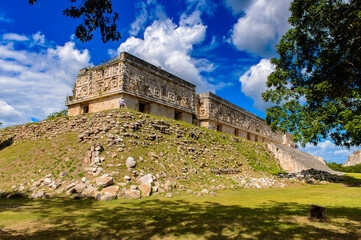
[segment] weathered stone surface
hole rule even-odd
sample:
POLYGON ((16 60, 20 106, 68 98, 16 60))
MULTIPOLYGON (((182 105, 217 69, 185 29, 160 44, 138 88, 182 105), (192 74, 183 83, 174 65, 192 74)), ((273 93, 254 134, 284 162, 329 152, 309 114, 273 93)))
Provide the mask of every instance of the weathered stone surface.
POLYGON ((124 198, 127 199, 137 199, 141 198, 141 194, 139 190, 134 190, 128 189, 130 190, 125 190, 124 193, 124 198))
POLYGON ((97 177, 95 180, 96 183, 98 187, 106 187, 112 185, 114 183, 114 179, 111 177, 101 176, 103 177, 97 177))
POLYGON ((45 198, 45 199, 49 198, 49 195, 44 191, 36 191, 32 193, 30 197, 31 198, 37 199, 38 198, 45 198))
POLYGON ((317 181, 337 182, 341 182, 343 180, 343 176, 334 175, 328 172, 322 171, 315 169, 310 169, 306 170, 302 170, 301 172, 296 173, 282 174, 278 174, 277 177, 281 178, 294 179, 308 183, 314 183, 317 181))
POLYGON ((68 185, 64 188, 67 190, 74 188, 76 184, 74 183, 72 183, 68 185))
POLYGON ((82 183, 78 183, 80 184, 76 184, 74 188, 76 189, 74 190, 78 193, 81 193, 87 188, 86 184, 82 183))
POLYGON ((294 148, 287 147, 281 144, 273 143, 267 143, 268 148, 275 156, 280 162, 281 167, 286 171, 291 173, 295 172, 299 172, 303 170, 311 169, 311 168, 327 172, 334 174, 342 174, 339 172, 334 171, 327 166, 318 159, 312 155, 294 148))
POLYGON ((322 221, 327 221, 327 213, 326 208, 319 206, 315 205, 311 205, 309 209, 309 213, 308 218, 311 220, 316 219, 322 221))
POLYGON ((105 188, 100 191, 100 193, 117 193, 119 190, 119 186, 109 186, 105 188))
POLYGON ((146 183, 141 183, 138 187, 141 192, 141 193, 143 197, 146 196, 150 196, 151 192, 152 192, 152 188, 150 184, 146 183))
POLYGON ((136 165, 136 161, 133 159, 135 158, 129 157, 128 158, 126 161, 126 166, 129 168, 134 168, 136 165))
POLYGON ((117 197, 118 191, 119 191, 119 187, 117 186, 110 186, 105 188, 101 191, 100 192, 98 196, 98 199, 103 201, 107 201, 118 198, 117 197))
POLYGON ((87 186, 87 188, 81 193, 85 196, 88 197, 92 196, 95 190, 93 186, 91 185, 87 186))
POLYGON ((347 160, 344 164, 343 162, 343 166, 347 167, 348 166, 353 166, 359 164, 361 164, 361 152, 359 149, 358 151, 354 151, 353 154, 348 156, 348 162, 347 160))
POLYGON ((203 194, 208 194, 210 192, 206 189, 204 189, 200 192, 203 194))
POLYGON ((142 184, 146 184, 150 186, 154 185, 153 184, 153 180, 154 176, 152 174, 148 174, 144 176, 139 178, 138 181, 142 184))

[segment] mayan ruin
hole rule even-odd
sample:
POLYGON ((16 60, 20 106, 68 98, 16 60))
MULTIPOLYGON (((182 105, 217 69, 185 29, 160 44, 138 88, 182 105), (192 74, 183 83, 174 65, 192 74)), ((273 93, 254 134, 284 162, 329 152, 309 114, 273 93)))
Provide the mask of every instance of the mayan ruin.
POLYGON ((245 110, 210 92, 196 94, 196 86, 128 53, 122 52, 120 57, 105 64, 88 69, 81 69, 76 80, 72 96, 67 98, 68 114, 74 116, 84 113, 90 113, 119 108, 119 101, 122 97, 125 102, 125 107, 138 111, 177 120, 240 137, 257 142, 271 142, 280 143, 289 146, 294 146, 292 135, 288 133, 284 134, 272 132, 263 119, 245 110))

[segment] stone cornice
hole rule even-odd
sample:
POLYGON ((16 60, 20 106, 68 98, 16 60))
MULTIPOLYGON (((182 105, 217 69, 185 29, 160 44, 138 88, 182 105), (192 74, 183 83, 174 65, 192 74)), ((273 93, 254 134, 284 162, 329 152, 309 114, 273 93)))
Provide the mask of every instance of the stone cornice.
POLYGON ((196 87, 195 85, 176 76, 164 70, 149 63, 130 54, 126 52, 122 52, 120 55, 120 61, 128 63, 139 68, 157 76, 165 79, 176 84, 181 86, 186 87, 194 91, 196 87))

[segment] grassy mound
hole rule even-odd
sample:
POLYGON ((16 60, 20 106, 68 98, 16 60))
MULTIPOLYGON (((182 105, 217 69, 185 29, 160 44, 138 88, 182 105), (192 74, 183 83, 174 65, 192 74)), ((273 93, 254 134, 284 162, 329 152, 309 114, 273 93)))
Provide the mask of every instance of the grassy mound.
POLYGON ((138 162, 135 170, 137 175, 150 173, 157 176, 161 182, 176 181, 178 185, 183 185, 191 189, 198 189, 221 185, 231 187, 239 183, 229 175, 217 175, 214 169, 223 170, 232 169, 237 171, 243 178, 267 176, 278 173, 282 171, 277 162, 266 149, 263 143, 257 143, 181 122, 171 120, 127 110, 112 111, 90 114, 70 118, 64 117, 32 124, 21 125, 7 128, 0 131, 2 142, 0 153, 0 188, 7 191, 14 185, 18 188, 21 183, 29 190, 33 182, 49 174, 57 178, 61 172, 69 173, 63 180, 69 181, 82 178, 92 179, 94 175, 87 172, 89 165, 83 161, 92 145, 100 143, 106 148, 99 156, 105 158, 101 174, 112 173, 117 182, 123 182, 123 176, 135 174, 129 171, 125 164, 127 158, 132 157, 138 162), (123 139, 121 143, 114 143, 114 137, 123 139))

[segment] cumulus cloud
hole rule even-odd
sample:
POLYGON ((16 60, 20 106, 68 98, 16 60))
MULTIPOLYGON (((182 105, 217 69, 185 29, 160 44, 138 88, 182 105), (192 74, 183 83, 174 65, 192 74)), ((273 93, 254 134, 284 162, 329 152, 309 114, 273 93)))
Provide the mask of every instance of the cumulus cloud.
POLYGON ((241 12, 246 10, 250 6, 253 1, 251 0, 224 0, 225 6, 231 9, 234 15, 241 13, 241 12))
POLYGON ((164 10, 163 6, 158 3, 157 0, 149 0, 145 1, 142 1, 137 3, 135 6, 137 9, 137 15, 136 19, 131 25, 131 29, 129 32, 131 35, 136 36, 143 30, 145 29, 145 25, 150 21, 159 20, 163 20, 167 18, 166 14, 164 10))
POLYGON ((155 21, 145 29, 143 38, 131 37, 119 46, 118 53, 125 51, 145 60, 170 72, 196 85, 198 91, 214 91, 215 87, 207 82, 201 75, 201 71, 212 71, 213 65, 205 59, 201 60, 192 58, 191 54, 194 45, 199 44, 204 40, 207 26, 203 25, 201 20, 199 10, 196 10, 189 15, 183 14, 178 25, 169 19, 155 21))
MULTIPOLYGON (((14 42, 4 44, 0 44, 0 109, 7 109, 7 114, 0 110, 0 119, 4 122, 3 126, 8 126, 17 123, 23 123, 32 119, 44 119, 48 114, 66 107, 64 105, 66 95, 70 95, 78 70, 83 67, 89 65, 90 56, 87 50, 82 51, 76 50, 74 42, 68 42, 61 46, 52 47, 48 48, 42 47, 36 51, 31 48, 34 41, 30 40, 27 42, 27 48, 22 49, 14 42)), ((32 35, 40 38, 35 37, 39 43, 45 44, 45 37, 41 33, 32 35)))
POLYGON ((38 32, 32 36, 32 38, 34 42, 34 44, 36 44, 43 45, 45 42, 45 35, 43 34, 40 33, 42 32, 38 32))
POLYGON ((0 122, 2 122, 4 126, 9 125, 13 125, 21 122, 26 121, 26 119, 21 112, 20 112, 16 110, 6 102, 2 100, 0 100, 0 122))
POLYGON ((271 106, 271 103, 264 102, 261 96, 261 93, 266 91, 267 87, 266 88, 266 83, 268 75, 276 69, 271 63, 269 59, 262 59, 258 64, 253 66, 245 73, 240 77, 241 87, 242 92, 247 96, 253 99, 255 104, 252 106, 262 111, 271 106))
POLYGON ((287 21, 290 15, 289 9, 291 0, 255 0, 247 9, 244 16, 240 17, 231 31, 231 42, 238 50, 246 51, 262 57, 270 57, 276 52, 274 47, 278 42, 280 38, 290 27, 287 21))
POLYGON ((355 147, 350 148, 349 150, 342 147, 341 147, 334 145, 334 143, 329 140, 325 140, 325 141, 319 143, 317 147, 311 144, 307 144, 305 148, 300 148, 300 150, 304 151, 316 156, 323 157, 324 160, 328 162, 345 163, 348 159, 348 155, 352 155, 353 151, 360 150, 359 148, 355 147))
POLYGON ((14 33, 7 33, 3 35, 2 39, 5 40, 21 41, 27 41, 29 40, 27 36, 14 33))

